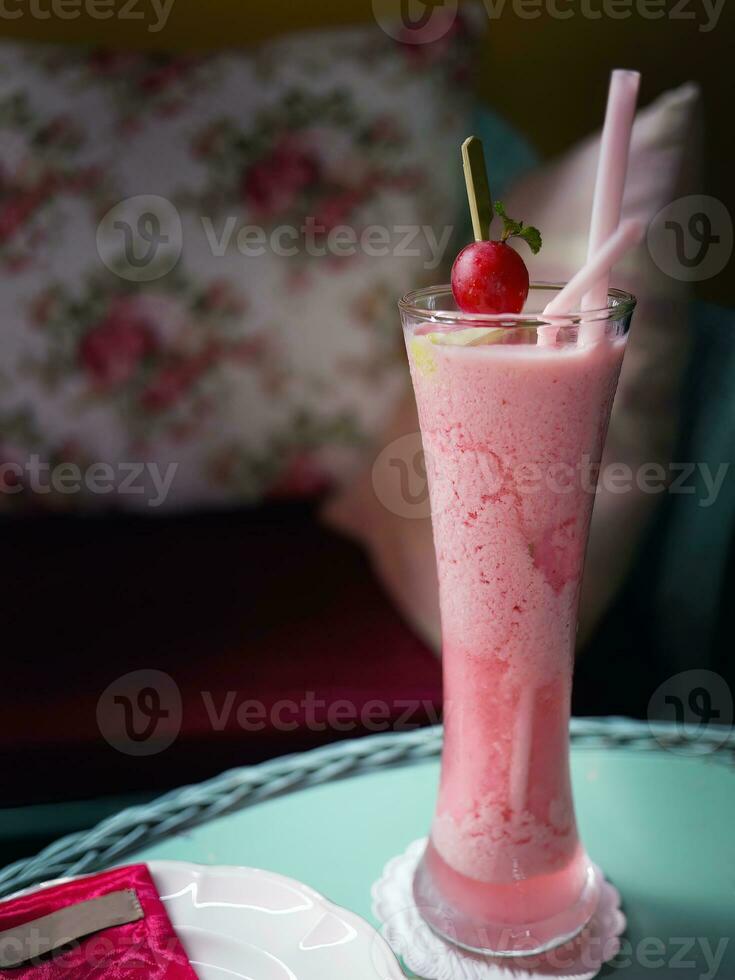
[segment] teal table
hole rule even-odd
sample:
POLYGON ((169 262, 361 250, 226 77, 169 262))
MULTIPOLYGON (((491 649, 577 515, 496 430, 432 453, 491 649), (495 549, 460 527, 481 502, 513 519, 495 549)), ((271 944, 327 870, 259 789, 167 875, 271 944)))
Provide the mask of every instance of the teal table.
MULTIPOLYGON (((297 878, 372 921, 369 889, 388 859, 427 832, 435 798, 439 770, 440 730, 431 729, 404 735, 377 736, 230 773, 201 786, 169 794, 156 804, 130 809, 88 833, 67 838, 29 862, 20 862, 0 874, 2 891, 36 880, 126 861, 168 859, 213 864, 242 864, 265 868, 297 878)), ((572 774, 581 833, 591 855, 621 891, 629 925, 621 955, 602 974, 624 978, 735 978, 735 736, 715 732, 696 739, 661 725, 652 733, 648 726, 621 720, 573 721, 572 774)))

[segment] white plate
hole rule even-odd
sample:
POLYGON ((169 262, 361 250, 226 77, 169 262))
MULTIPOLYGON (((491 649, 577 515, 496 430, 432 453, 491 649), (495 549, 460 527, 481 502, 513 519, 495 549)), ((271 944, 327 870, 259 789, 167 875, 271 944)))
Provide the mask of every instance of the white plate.
MULTIPOLYGON (((406 980, 390 947, 371 926, 355 914, 333 904, 307 886, 278 874, 246 867, 197 865, 183 862, 154 861, 147 864, 172 923, 200 980, 351 980, 406 980)), ((47 882, 42 887, 59 883, 47 882)))

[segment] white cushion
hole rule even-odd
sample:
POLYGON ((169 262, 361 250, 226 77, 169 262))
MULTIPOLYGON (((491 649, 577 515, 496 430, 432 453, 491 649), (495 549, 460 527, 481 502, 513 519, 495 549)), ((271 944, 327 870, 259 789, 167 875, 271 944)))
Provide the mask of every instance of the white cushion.
MULTIPOLYGON (((106 55, 13 43, 0 44, 0 313, 3 325, 3 374, 0 389, 0 461, 40 457, 88 464, 133 461, 177 469, 164 503, 149 484, 142 494, 97 495, 86 488, 63 505, 140 508, 230 504, 261 499, 271 493, 301 493, 350 476, 393 408, 402 388, 405 370, 394 305, 399 294, 436 276, 423 226, 450 227, 460 204, 456 149, 465 131, 466 91, 455 83, 453 69, 466 54, 463 38, 442 46, 442 60, 427 72, 412 50, 369 26, 289 36, 244 52, 182 58, 136 54, 106 55), (308 215, 328 227, 345 224, 359 236, 371 225, 388 229, 387 246, 377 232, 367 249, 348 257, 273 254, 245 257, 236 245, 239 230, 254 223, 268 236, 281 224, 300 228, 308 215), (170 235, 155 261, 180 260, 169 273, 145 281, 118 276, 107 269, 123 251, 125 221, 135 230, 141 215, 146 236, 170 235), (143 195, 106 220, 98 243, 98 221, 118 202, 143 195), (221 256, 211 242, 220 239, 230 220, 231 244, 221 256), (407 255, 394 254, 408 233, 417 228, 407 255)), ((145 258, 144 241, 132 257, 145 258)), ((35 503, 60 502, 54 494, 35 503)))

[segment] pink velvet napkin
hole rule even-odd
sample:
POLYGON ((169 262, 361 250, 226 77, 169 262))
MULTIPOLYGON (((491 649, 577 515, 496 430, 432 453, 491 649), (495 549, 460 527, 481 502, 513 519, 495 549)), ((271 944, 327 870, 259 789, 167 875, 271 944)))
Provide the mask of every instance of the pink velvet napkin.
POLYGON ((84 937, 58 952, 11 969, 0 969, 0 977, 15 980, 116 980, 196 980, 196 975, 173 928, 146 865, 141 864, 119 868, 75 881, 35 891, 31 894, 0 903, 0 934, 67 907, 129 889, 134 891, 143 914, 137 921, 104 929, 84 937))

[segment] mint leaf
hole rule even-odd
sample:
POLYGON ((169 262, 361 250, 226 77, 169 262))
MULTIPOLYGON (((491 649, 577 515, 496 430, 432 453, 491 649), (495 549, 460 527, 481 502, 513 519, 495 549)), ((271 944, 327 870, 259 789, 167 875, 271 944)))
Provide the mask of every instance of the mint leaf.
POLYGON ((494 208, 496 212, 503 220, 504 228, 503 236, 501 240, 504 241, 508 238, 518 235, 522 228, 522 222, 518 222, 514 221, 508 217, 503 204, 499 201, 494 201, 494 208))
POLYGON ((538 229, 532 226, 525 226, 518 232, 516 237, 519 237, 526 241, 530 248, 533 254, 537 254, 542 246, 542 238, 538 229))
POLYGON ((542 238, 538 229, 532 226, 525 226, 523 222, 518 222, 508 217, 503 204, 499 201, 494 201, 494 207, 495 211, 503 221, 504 230, 500 240, 504 242, 510 238, 517 237, 522 238, 529 246, 533 254, 537 254, 542 246, 542 238))

